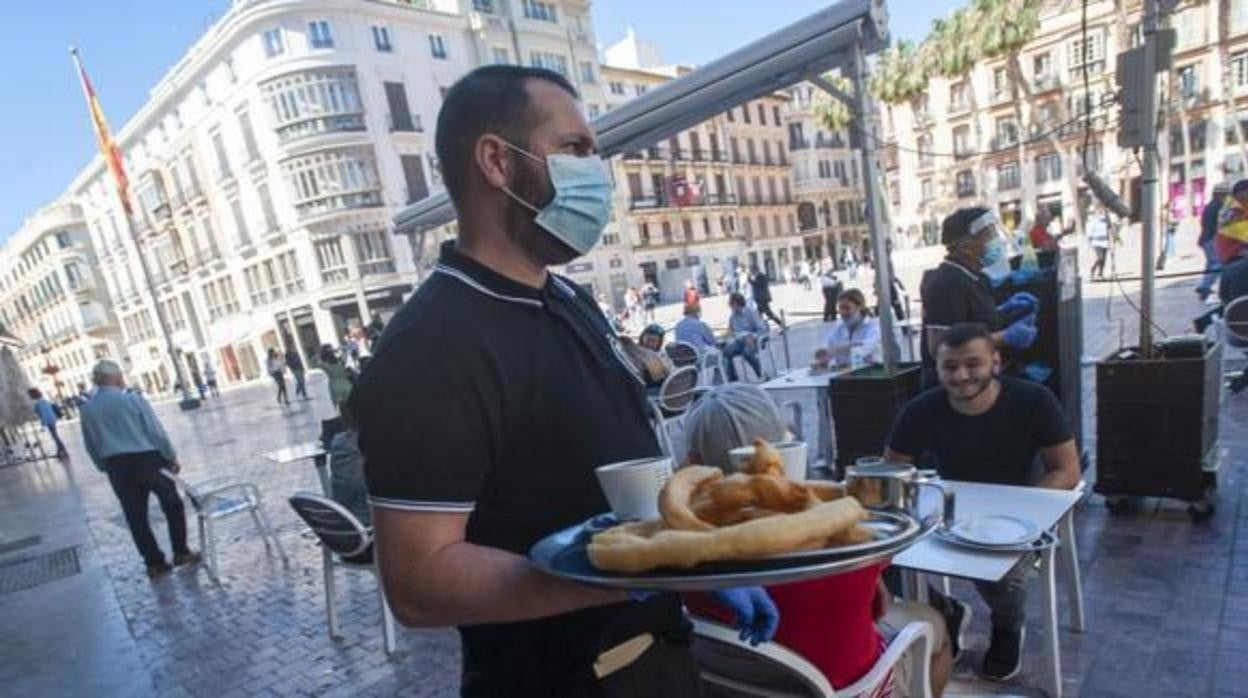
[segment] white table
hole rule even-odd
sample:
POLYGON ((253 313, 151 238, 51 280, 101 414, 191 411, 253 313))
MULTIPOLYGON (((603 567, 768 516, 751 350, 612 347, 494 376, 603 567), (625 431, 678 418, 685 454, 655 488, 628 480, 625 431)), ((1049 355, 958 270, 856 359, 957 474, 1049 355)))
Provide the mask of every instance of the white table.
MULTIPOLYGON (((285 447, 261 454, 265 459, 280 464, 285 464, 307 459, 314 459, 328 454, 319 440, 285 447)), ((324 493, 329 493, 331 489, 326 461, 316 461, 317 474, 324 493)))
MULTIPOLYGON (((960 519, 983 515, 1004 514, 1030 520, 1041 530, 1053 530, 1068 514, 1083 494, 1078 490, 1058 490, 953 481, 944 481, 955 492, 955 515, 960 519)), ((953 545, 932 536, 899 553, 893 560, 894 565, 914 572, 962 578, 976 581, 999 582, 1030 553, 1000 553, 974 550, 953 545)), ((1061 675, 1054 564, 1055 548, 1049 547, 1041 553, 1040 577, 1043 598, 1044 652, 1047 670, 1045 676, 1049 695, 1055 698, 1061 697, 1061 675)), ((918 597, 926 594, 926 584, 919 578, 913 586, 918 597)))
POLYGON ((818 413, 818 448, 812 451, 825 466, 830 468, 834 466, 835 458, 835 445, 833 439, 834 434, 829 386, 832 379, 849 371, 851 369, 830 370, 813 374, 809 367, 792 370, 776 378, 761 384, 760 387, 767 391, 812 390, 816 391, 816 402, 818 413))

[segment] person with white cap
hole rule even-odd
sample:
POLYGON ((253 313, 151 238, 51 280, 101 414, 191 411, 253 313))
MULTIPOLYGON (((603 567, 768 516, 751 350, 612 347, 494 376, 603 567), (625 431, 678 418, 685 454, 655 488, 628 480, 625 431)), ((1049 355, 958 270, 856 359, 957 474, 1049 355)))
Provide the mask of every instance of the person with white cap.
POLYGON ((923 332, 921 338, 921 352, 925 385, 930 386, 936 383, 934 351, 944 331, 957 323, 976 322, 988 326, 997 347, 1026 348, 1034 342, 1038 333, 1035 322, 1040 303, 1034 295, 1024 292, 1016 293, 999 307, 994 300, 990 280, 984 270, 1001 266, 1007 253, 997 216, 991 209, 977 206, 959 209, 946 217, 942 223, 941 242, 947 249, 947 255, 939 266, 926 272, 920 286, 923 314, 923 332))
POLYGON ((1218 231, 1220 213, 1223 207, 1225 198, 1230 194, 1230 182, 1223 181, 1216 184, 1209 200, 1201 213, 1201 231, 1198 241, 1206 261, 1204 272, 1201 281, 1196 288, 1196 292, 1202 301, 1208 301, 1213 291, 1214 284, 1218 281, 1221 265, 1215 250, 1214 240, 1218 231))
POLYGON ((81 407, 81 426, 85 448, 97 468, 106 474, 119 501, 136 546, 144 559, 148 576, 154 578, 168 573, 171 569, 151 530, 148 518, 149 494, 155 493, 167 521, 175 565, 194 564, 201 558, 187 547, 187 525, 184 505, 173 481, 161 472, 167 470, 176 474, 181 470, 172 443, 148 402, 140 394, 125 392, 122 368, 115 362, 104 358, 93 367, 93 381, 98 386, 92 398, 81 407))

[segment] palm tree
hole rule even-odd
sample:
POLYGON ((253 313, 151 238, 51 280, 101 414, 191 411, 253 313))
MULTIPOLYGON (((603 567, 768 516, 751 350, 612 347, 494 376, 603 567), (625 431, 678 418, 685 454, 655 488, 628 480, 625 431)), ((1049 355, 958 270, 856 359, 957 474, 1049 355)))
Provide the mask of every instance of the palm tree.
MULTIPOLYGON (((842 131, 849 128, 853 122, 853 113, 847 104, 822 90, 816 89, 812 98, 812 107, 816 121, 820 126, 832 132, 842 131)), ((851 82, 846 78, 831 73, 823 74, 822 78, 844 93, 851 94, 853 90, 851 82)))

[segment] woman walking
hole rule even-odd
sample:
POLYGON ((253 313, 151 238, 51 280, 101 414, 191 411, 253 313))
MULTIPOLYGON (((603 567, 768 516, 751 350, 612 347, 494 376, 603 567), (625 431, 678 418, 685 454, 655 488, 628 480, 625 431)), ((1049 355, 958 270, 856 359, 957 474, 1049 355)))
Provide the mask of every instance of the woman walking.
POLYGON ((285 380, 285 363, 283 359, 276 349, 270 348, 268 352, 268 357, 266 363, 266 367, 268 372, 277 384, 277 404, 289 406, 289 402, 285 380))

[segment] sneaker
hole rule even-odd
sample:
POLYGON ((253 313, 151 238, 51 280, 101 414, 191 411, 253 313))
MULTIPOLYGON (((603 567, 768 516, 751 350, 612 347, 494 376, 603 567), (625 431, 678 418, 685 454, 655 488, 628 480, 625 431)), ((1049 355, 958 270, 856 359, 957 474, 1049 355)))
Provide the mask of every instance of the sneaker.
POLYGON ((163 562, 156 564, 150 564, 146 566, 146 573, 149 578, 157 578, 166 575, 172 571, 172 567, 168 563, 163 562))
POLYGON ((972 608, 964 602, 950 598, 947 599, 950 609, 945 615, 946 622, 953 659, 957 660, 961 653, 965 638, 965 633, 970 624, 972 617, 972 608))
POLYGON ((1021 667, 1021 654, 1025 633, 1025 627, 1016 632, 994 628, 989 648, 984 658, 982 673, 985 678, 995 681, 1005 682, 1013 678, 1019 673, 1021 667))
POLYGON ((202 561, 202 557, 198 552, 188 551, 189 552, 175 554, 173 558, 173 566, 180 566, 197 564, 202 561))

